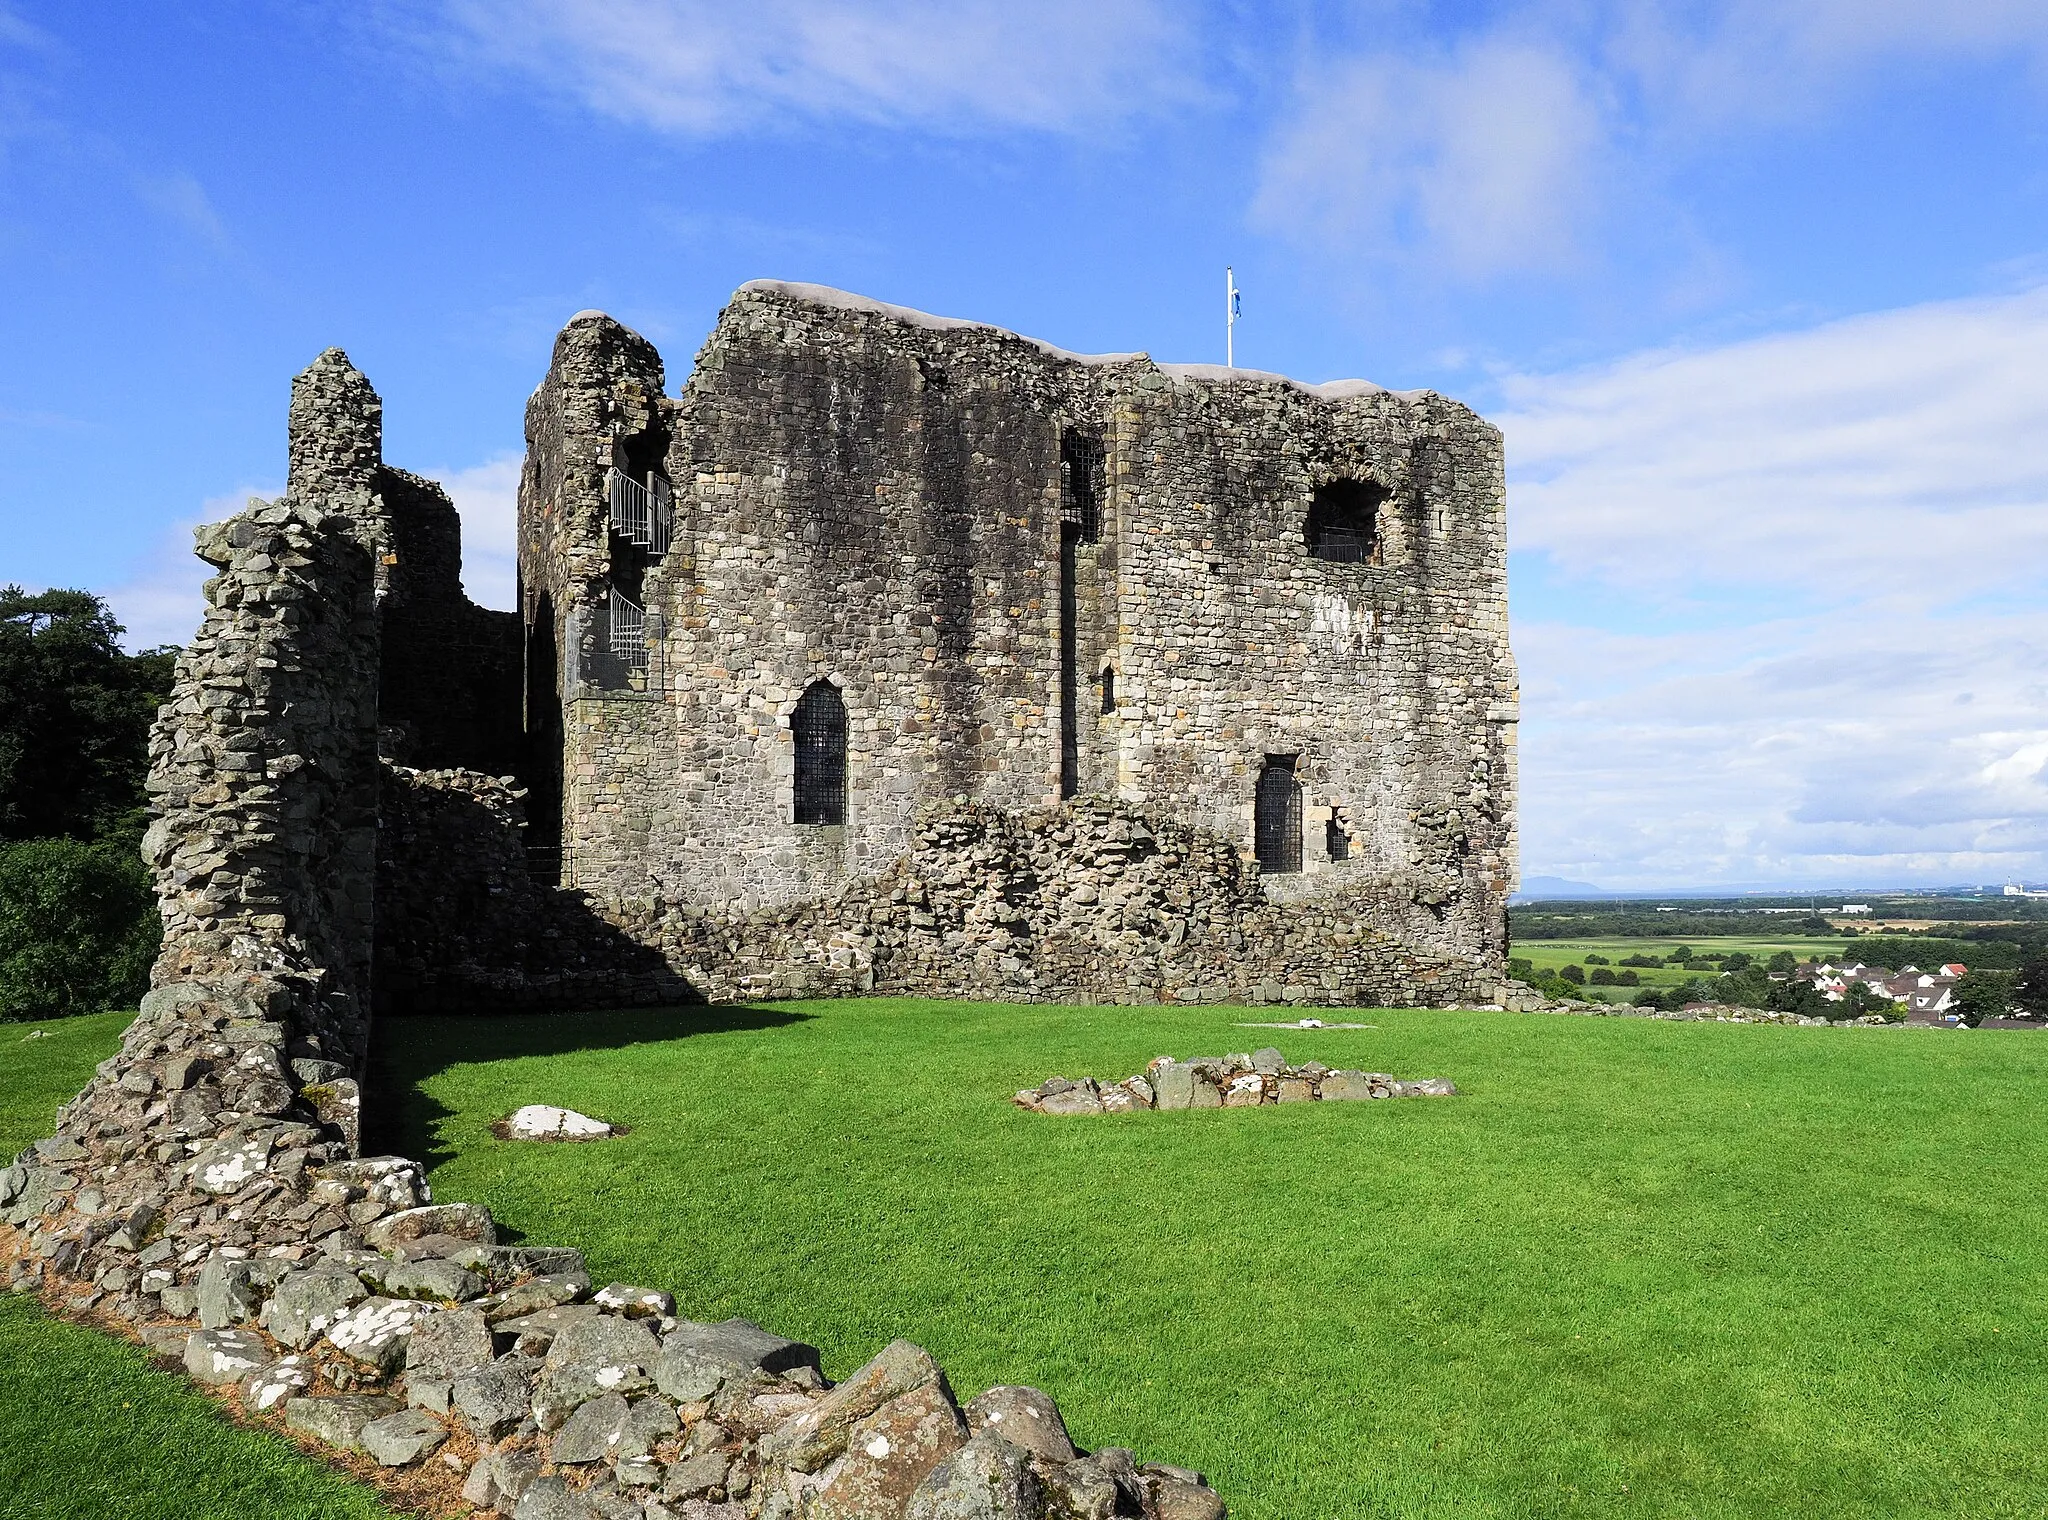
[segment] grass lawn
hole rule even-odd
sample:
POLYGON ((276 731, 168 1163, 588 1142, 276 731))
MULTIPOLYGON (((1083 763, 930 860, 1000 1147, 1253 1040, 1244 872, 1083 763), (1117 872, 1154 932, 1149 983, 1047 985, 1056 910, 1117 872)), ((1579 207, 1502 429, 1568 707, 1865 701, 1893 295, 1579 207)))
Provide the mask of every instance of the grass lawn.
POLYGON ((1054 1391, 1084 1445, 1120 1444, 1209 1471, 1241 1520, 1352 1516, 2040 1516, 2048 1513, 2048 1205, 2035 1175, 2048 1040, 2017 1034, 1734 1026, 1475 1013, 1381 1012, 1360 1032, 1239 1030, 1233 1010, 1003 1007, 874 1000, 736 1009, 386 1023, 380 1145, 430 1159, 440 1196, 481 1201, 532 1240, 583 1245, 596 1273, 677 1289, 687 1315, 742 1315, 818 1343, 839 1377, 898 1333, 929 1346, 967 1396, 998 1380, 1054 1391), (1009 1107, 1007 1093, 1052 1073, 1123 1076, 1159 1054, 1216 1053, 1272 1042, 1294 1059, 1455 1079, 1462 1099, 1055 1120, 1009 1107), (634 1127, 623 1139, 585 1146, 523 1146, 491 1139, 492 1121, 535 1101, 566 1104, 634 1127))
MULTIPOLYGON (((369 1490, 345 1481, 280 1439, 233 1425, 179 1376, 153 1371, 141 1349, 44 1315, 33 1300, 0 1293, 0 1520, 371 1520, 388 1514, 369 1490)), ((33 1025, 0 1024, 0 1163, 50 1130, 54 1109, 84 1085, 97 1061, 112 1053, 131 1014, 119 1013, 33 1025), (30 1027, 51 1031, 49 1039, 23 1041, 30 1027)))

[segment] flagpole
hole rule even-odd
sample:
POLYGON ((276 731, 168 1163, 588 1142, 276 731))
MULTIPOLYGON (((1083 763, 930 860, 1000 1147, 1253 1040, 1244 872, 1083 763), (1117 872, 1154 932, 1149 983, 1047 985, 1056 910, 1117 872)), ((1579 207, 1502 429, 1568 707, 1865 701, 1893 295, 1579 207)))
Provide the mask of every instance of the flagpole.
POLYGON ((1234 368, 1234 323, 1236 315, 1236 288, 1234 282, 1234 268, 1226 266, 1226 368, 1234 368))

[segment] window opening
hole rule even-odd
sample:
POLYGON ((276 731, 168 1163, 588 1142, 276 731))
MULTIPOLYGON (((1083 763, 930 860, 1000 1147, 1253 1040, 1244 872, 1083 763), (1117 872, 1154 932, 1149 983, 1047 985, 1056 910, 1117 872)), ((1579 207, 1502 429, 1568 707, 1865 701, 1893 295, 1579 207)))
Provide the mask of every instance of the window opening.
POLYGON ((1349 859, 1349 837, 1348 832, 1340 821, 1333 816, 1326 824, 1326 848, 1328 858, 1335 863, 1349 859))
POLYGON ((800 825, 839 825, 845 822, 847 730, 847 715, 841 694, 831 682, 818 679, 803 691, 792 717, 795 757, 795 822, 800 825))
POLYGON ((1116 674, 1113 667, 1105 666, 1101 678, 1101 711, 1104 715, 1115 713, 1116 707, 1115 678, 1116 674))
POLYGON ((672 487, 666 477, 650 470, 645 484, 614 467, 608 474, 609 525, 613 534, 659 558, 667 553, 673 535, 672 487))
POLYGON ((1100 506, 1105 478, 1105 461, 1103 445, 1099 439, 1074 429, 1063 429, 1061 436, 1061 522, 1076 529, 1081 543, 1096 543, 1100 537, 1100 506))
POLYGON ((1295 774, 1295 756, 1268 756, 1258 781, 1255 802, 1255 857, 1266 874, 1293 874, 1301 871, 1302 813, 1301 790, 1295 774))
POLYGON ((1059 692, 1061 733, 1060 794, 1063 799, 1075 796, 1079 786, 1078 664, 1077 637, 1077 552, 1081 531, 1077 524, 1063 520, 1061 529, 1059 589, 1059 692))
POLYGON ((629 669, 641 669, 647 665, 647 653, 644 607, 612 586, 609 590, 608 615, 609 651, 613 658, 621 662, 629 669))
POLYGON ((1331 562, 1376 563, 1380 554, 1378 511, 1391 493, 1377 483, 1346 478, 1315 487, 1304 527, 1304 543, 1309 556, 1331 562))

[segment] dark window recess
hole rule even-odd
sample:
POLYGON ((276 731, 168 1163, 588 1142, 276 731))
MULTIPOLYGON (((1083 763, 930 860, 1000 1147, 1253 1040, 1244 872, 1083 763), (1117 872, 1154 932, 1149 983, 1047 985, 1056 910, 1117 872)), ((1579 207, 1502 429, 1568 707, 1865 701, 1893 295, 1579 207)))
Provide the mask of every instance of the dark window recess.
POLYGON ((839 825, 845 822, 847 735, 847 715, 838 689, 827 680, 813 682, 802 694, 792 718, 795 753, 795 823, 802 825, 839 825))
POLYGON ((1379 549, 1379 514, 1390 493, 1375 482, 1339 478, 1315 489, 1304 527, 1304 541, 1309 556, 1329 561, 1358 563, 1377 562, 1379 549))
POLYGON ((1073 798, 1079 790, 1079 749, 1077 552, 1082 530, 1074 523, 1062 520, 1058 594, 1060 651, 1059 686, 1061 744, 1060 797, 1073 798))
POLYGON ((1076 530, 1081 543, 1096 543, 1100 536, 1100 507, 1105 480, 1105 456, 1100 439, 1074 429, 1063 429, 1061 436, 1061 509, 1062 523, 1076 530))
POLYGON ((1101 713, 1106 714, 1114 713, 1116 709, 1115 676, 1115 668, 1106 666, 1102 672, 1101 683, 1101 713))
POLYGON ((1349 836, 1342 823, 1333 817, 1326 825, 1326 846, 1328 858, 1332 861, 1339 862, 1347 860, 1349 856, 1349 836))
POLYGON ((1255 808, 1255 853, 1262 870, 1268 874, 1293 874, 1301 871, 1302 799, 1293 756, 1268 756, 1257 785, 1255 808))

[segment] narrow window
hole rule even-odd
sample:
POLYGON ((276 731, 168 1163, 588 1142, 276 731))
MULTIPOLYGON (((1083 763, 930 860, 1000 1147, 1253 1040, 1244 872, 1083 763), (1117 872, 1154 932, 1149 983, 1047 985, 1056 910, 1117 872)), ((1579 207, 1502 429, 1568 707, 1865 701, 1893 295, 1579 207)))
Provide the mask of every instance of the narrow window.
POLYGON ((1116 709, 1115 672, 1114 667, 1104 666, 1101 678, 1101 712, 1106 715, 1114 713, 1116 709))
POLYGON ((1375 482, 1339 478, 1315 489, 1304 527, 1304 543, 1309 556, 1331 562, 1377 562, 1379 545, 1378 511, 1390 493, 1375 482))
POLYGON ((1074 429, 1063 429, 1061 436, 1061 499, 1062 521, 1074 527, 1082 543, 1096 543, 1100 536, 1100 504, 1105 475, 1105 452, 1100 439, 1074 429))
POLYGON ((1340 821, 1333 816, 1326 824, 1326 846, 1328 858, 1335 863, 1349 859, 1349 839, 1348 832, 1340 821))
POLYGON ((1269 874, 1289 874, 1301 871, 1302 815, 1301 791, 1295 773, 1296 756, 1268 756, 1258 781, 1255 804, 1255 855, 1263 871, 1269 874))
POLYGON ((847 730, 846 710, 838 689, 827 680, 816 680, 804 691, 793 714, 792 725, 795 747, 795 823, 802 825, 841 825, 845 818, 847 730))

